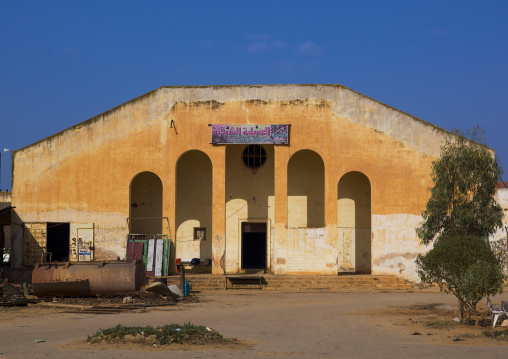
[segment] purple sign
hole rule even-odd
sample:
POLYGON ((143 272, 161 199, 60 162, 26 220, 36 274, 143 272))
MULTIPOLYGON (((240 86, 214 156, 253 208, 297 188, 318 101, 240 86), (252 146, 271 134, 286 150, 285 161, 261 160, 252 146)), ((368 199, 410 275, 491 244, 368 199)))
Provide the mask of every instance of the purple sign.
POLYGON ((286 124, 279 124, 275 125, 211 125, 212 129, 211 144, 280 144, 284 145, 289 143, 289 129, 290 125, 286 124))

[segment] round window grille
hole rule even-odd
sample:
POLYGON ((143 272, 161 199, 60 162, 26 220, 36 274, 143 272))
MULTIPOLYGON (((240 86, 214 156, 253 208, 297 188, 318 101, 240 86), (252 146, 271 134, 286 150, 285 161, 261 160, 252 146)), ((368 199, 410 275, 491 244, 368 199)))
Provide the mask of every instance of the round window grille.
POLYGON ((264 164, 266 160, 266 152, 261 146, 257 145, 248 145, 243 152, 242 157, 243 161, 248 167, 253 168, 258 168, 264 164))

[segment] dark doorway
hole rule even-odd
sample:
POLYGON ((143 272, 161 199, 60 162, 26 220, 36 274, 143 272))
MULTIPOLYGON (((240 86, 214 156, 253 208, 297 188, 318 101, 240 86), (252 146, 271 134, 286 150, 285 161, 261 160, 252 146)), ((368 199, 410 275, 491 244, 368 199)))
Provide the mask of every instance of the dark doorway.
POLYGON ((51 223, 47 222, 47 247, 46 252, 51 253, 51 261, 58 262, 69 261, 70 223, 51 223))
POLYGON ((242 225, 242 251, 241 255, 242 265, 242 269, 266 269, 266 251, 267 247, 266 242, 266 223, 254 223, 244 222, 242 225))

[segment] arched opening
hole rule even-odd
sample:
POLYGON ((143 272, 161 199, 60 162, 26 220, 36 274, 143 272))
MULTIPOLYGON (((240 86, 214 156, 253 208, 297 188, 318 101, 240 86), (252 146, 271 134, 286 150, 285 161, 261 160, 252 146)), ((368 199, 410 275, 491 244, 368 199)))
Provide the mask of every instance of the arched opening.
POLYGON ((358 172, 349 172, 342 177, 338 184, 338 232, 339 246, 342 241, 342 261, 339 257, 339 268, 344 271, 354 271, 358 273, 371 273, 371 187, 369 179, 362 173, 358 172))
POLYGON ((319 154, 311 150, 301 150, 292 155, 288 163, 288 177, 287 181, 288 195, 288 228, 320 228, 325 226, 325 212, 324 189, 325 182, 324 171, 324 163, 319 154))
POLYGON ((190 150, 182 155, 178 161, 176 169, 176 257, 183 259, 199 258, 204 260, 208 260, 212 258, 212 165, 211 161, 207 155, 201 151, 197 150, 190 150))
POLYGON ((158 176, 151 172, 141 172, 132 179, 130 186, 130 201, 129 230, 131 234, 161 234, 163 221, 162 216, 162 207, 163 189, 162 182, 158 176))
POLYGON ((262 144, 227 144, 226 149, 226 171, 225 175, 226 195, 226 254, 227 272, 232 273, 250 269, 261 269, 270 270, 270 225, 274 219, 274 145, 262 144))

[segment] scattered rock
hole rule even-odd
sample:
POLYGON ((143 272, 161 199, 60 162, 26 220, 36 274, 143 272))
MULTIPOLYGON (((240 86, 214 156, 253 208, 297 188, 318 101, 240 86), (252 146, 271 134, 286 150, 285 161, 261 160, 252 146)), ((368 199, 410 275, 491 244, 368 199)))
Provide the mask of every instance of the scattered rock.
POLYGON ((133 303, 133 298, 130 296, 126 296, 128 297, 124 297, 123 300, 123 304, 129 304, 133 303))
POLYGON ((159 294, 164 296, 168 296, 171 295, 171 292, 167 286, 161 282, 154 282, 152 283, 147 285, 143 290, 159 294))
POLYGON ((462 341, 463 341, 465 340, 460 338, 456 338, 452 340, 455 342, 462 341))
POLYGON ((413 332, 415 333, 411 334, 412 335, 423 335, 419 332, 413 332))
POLYGON ((183 297, 183 293, 178 286, 174 285, 170 285, 169 287, 161 282, 155 282, 145 286, 144 290, 150 292, 156 293, 159 294, 163 296, 170 296, 173 298, 177 299, 183 297))
POLYGON ((184 294, 177 285, 171 285, 168 287, 171 293, 172 297, 177 298, 182 297, 184 294))

